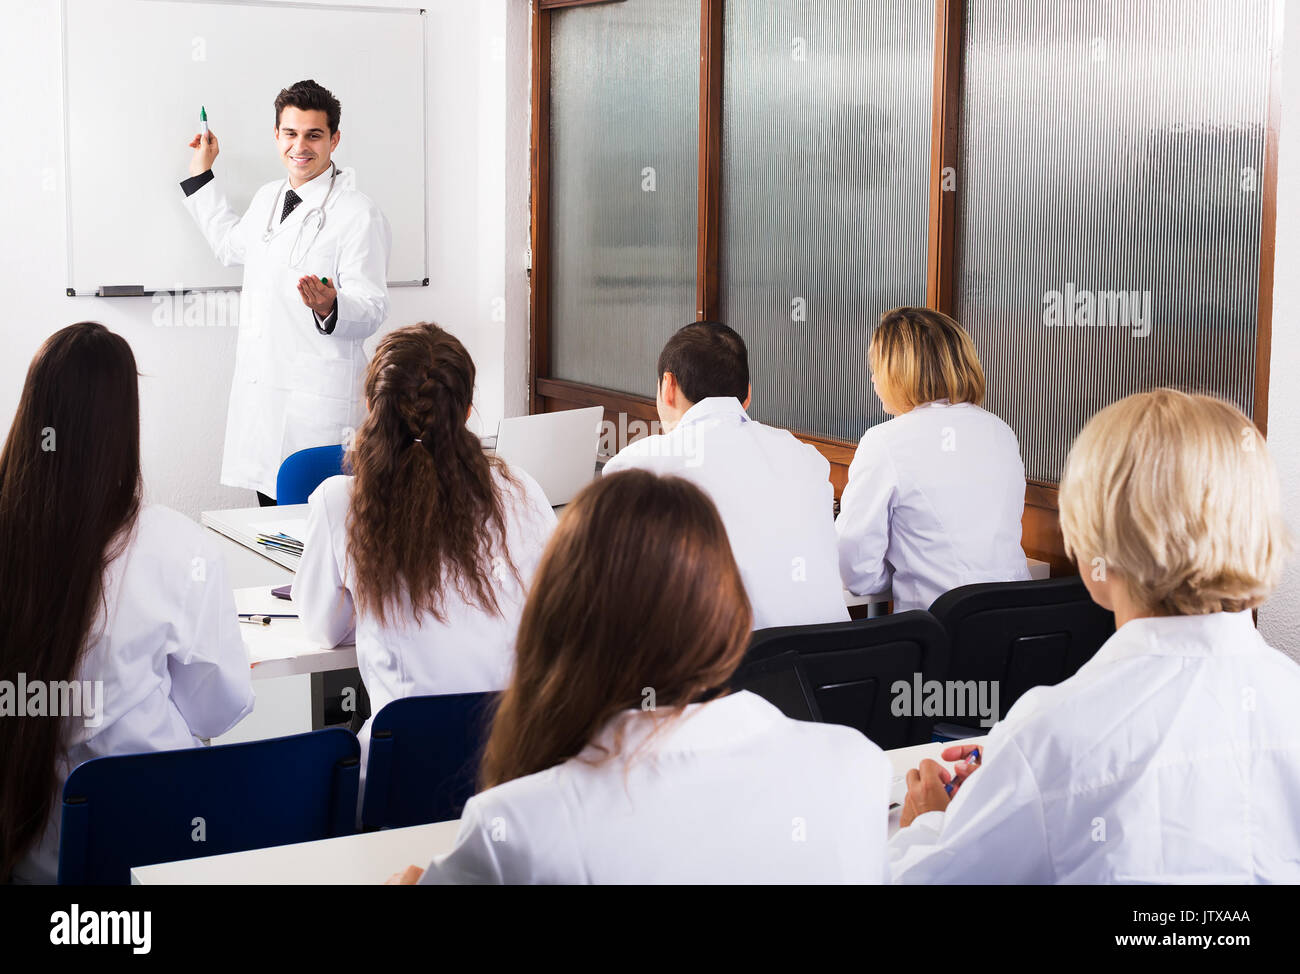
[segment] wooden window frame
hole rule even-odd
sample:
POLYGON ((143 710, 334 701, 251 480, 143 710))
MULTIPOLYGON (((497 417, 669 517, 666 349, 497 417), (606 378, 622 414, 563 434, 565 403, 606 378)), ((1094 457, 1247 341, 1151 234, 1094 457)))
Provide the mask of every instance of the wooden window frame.
MULTIPOLYGON (((648 423, 658 418, 652 399, 553 377, 551 367, 550 314, 550 73, 551 13, 556 10, 625 0, 532 0, 531 265, 529 387, 530 413, 597 405, 604 407, 606 419, 618 424, 620 415, 648 423)), ((927 305, 951 314, 954 303, 956 220, 961 180, 951 192, 943 189, 945 169, 957 170, 963 71, 965 0, 935 0, 935 35, 930 194, 927 251, 927 305)), ((700 0, 700 47, 697 278, 697 320, 717 319, 720 310, 724 0, 700 0)), ((1253 414, 1257 426, 1266 434, 1271 341, 1280 110, 1280 31, 1275 31, 1269 57, 1264 159, 1253 414)), ((1058 484, 1031 479, 1027 484, 1022 540, 1027 555, 1050 562, 1054 576, 1077 570, 1064 551, 1057 514, 1058 484)), ((791 430, 827 457, 837 498, 842 490, 857 443, 791 430)), ((1284 0, 1272 0, 1271 15, 1280 25, 1284 0)))

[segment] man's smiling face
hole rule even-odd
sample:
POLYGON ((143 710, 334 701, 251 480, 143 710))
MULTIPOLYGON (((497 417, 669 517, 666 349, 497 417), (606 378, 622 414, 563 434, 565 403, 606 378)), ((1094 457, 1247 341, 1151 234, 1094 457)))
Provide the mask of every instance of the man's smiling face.
POLYGON ((301 110, 293 106, 284 106, 275 133, 277 146, 282 162, 288 173, 291 186, 295 188, 323 173, 329 168, 332 153, 338 144, 341 132, 329 133, 327 113, 322 110, 301 110))

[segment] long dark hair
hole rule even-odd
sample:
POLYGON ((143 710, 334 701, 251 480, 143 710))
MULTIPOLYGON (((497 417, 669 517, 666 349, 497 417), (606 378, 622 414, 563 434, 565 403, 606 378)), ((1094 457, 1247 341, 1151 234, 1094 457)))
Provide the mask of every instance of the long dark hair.
MULTIPOLYGON (((30 365, 17 412, 0 457, 0 679, 15 682, 21 672, 29 680, 66 681, 76 679, 90 629, 103 602, 105 568, 125 547, 141 506, 138 376, 135 358, 127 342, 98 323, 81 322, 59 330, 45 342, 30 365)), ((0 881, 8 878, 19 860, 41 836, 57 795, 57 764, 63 752, 65 722, 52 717, 0 717, 0 881)))
MULTIPOLYGON (((389 332, 380 342, 365 374, 368 414, 357 433, 347 460, 355 478, 347 526, 348 554, 354 569, 357 609, 383 620, 406 597, 415 620, 424 612, 443 620, 443 596, 449 588, 490 613, 499 613, 493 578, 519 574, 505 549, 506 519, 502 497, 491 471, 505 466, 484 454, 480 441, 466 426, 474 388, 475 366, 461 342, 435 324, 423 322, 389 332), (492 555, 494 538, 500 541, 500 555, 492 555)), ((507 473, 506 482, 518 485, 507 473)))
MULTIPOLYGON (((604 477, 585 488, 565 511, 540 563, 522 617, 517 639, 515 672, 497 710, 480 768, 480 786, 486 788, 549 768, 579 754, 608 721, 622 711, 644 706, 646 688, 653 688, 655 710, 666 722, 708 691, 724 686, 743 658, 751 636, 752 609, 716 506, 700 489, 684 479, 631 470, 604 477)), ((614 753, 622 746, 616 735, 614 753)))

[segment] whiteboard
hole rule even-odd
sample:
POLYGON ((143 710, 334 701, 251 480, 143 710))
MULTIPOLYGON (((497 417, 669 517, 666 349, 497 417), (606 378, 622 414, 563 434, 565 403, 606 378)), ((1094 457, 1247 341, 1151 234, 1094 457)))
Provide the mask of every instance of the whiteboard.
POLYGON ((356 169, 357 189, 375 201, 390 222, 394 238, 389 267, 390 284, 427 284, 425 16, 417 9, 369 8, 227 0, 64 0, 64 97, 68 294, 95 294, 101 286, 142 286, 146 292, 238 287, 243 268, 220 265, 185 208, 179 182, 188 176, 189 142, 199 130, 199 106, 206 106, 209 124, 221 144, 213 169, 232 206, 242 215, 259 185, 286 177, 274 143, 274 99, 281 89, 309 77, 333 92, 342 104, 335 164, 356 169))

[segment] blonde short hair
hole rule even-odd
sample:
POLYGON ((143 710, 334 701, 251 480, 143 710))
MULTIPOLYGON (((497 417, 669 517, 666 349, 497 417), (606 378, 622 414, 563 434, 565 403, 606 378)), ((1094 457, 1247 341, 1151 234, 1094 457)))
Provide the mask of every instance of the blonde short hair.
POLYGON ((982 404, 985 390, 985 376, 973 343, 964 328, 948 315, 927 308, 901 307, 884 312, 872 337, 868 352, 869 362, 883 397, 892 408, 904 413, 924 403, 945 399, 953 403, 982 404))
POLYGON ((1060 483, 1059 515, 1067 553, 1077 560, 1081 571, 1117 571, 1135 602, 1149 611, 1171 615, 1191 615, 1252 609, 1264 602, 1278 582, 1290 545, 1281 512, 1279 480, 1262 434, 1236 406, 1216 398, 1163 388, 1127 397, 1103 409, 1090 420, 1072 445, 1060 483))

